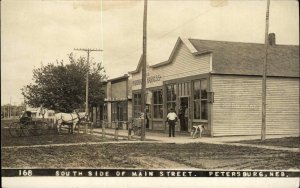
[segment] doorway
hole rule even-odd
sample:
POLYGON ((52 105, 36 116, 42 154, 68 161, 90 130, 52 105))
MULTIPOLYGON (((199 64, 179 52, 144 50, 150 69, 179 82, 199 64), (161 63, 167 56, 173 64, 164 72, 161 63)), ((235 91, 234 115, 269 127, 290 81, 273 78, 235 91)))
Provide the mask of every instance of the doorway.
POLYGON ((189 97, 180 97, 180 104, 179 113, 180 127, 180 131, 188 131, 189 115, 189 97))

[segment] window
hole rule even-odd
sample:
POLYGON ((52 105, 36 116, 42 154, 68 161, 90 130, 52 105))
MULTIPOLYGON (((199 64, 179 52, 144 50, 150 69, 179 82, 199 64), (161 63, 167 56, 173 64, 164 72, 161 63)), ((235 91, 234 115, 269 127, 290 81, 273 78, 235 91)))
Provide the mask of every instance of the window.
POLYGON ((163 103, 162 90, 156 90, 158 91, 153 91, 153 99, 154 97, 153 106, 153 111, 154 109, 153 116, 154 118, 158 118, 162 119, 163 117, 163 103))
POLYGON ((107 121, 107 105, 106 102, 103 106, 103 120, 107 121))
POLYGON ((111 113, 112 111, 112 121, 117 121, 118 120, 117 113, 117 103, 115 102, 111 104, 112 108, 111 113))
POLYGON ((194 83, 194 102, 193 100, 194 106, 194 119, 202 119, 207 120, 208 116, 208 112, 207 87, 207 79, 202 79, 200 80, 195 80, 194 83))
POLYGON ((171 85, 167 85, 167 110, 170 110, 171 108, 175 109, 176 107, 176 103, 177 89, 177 85, 173 84, 169 84, 171 85))
POLYGON ((113 102, 112 105, 112 121, 127 121, 128 118, 127 113, 127 102, 113 102))
POLYGON ((141 111, 141 93, 135 93, 137 94, 133 94, 133 108, 134 112, 133 117, 136 118, 140 117, 141 111))

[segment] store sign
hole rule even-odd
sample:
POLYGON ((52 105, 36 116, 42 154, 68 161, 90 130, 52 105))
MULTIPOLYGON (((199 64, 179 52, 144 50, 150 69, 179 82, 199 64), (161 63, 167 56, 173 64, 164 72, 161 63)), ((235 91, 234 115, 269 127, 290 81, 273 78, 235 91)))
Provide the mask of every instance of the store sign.
MULTIPOLYGON (((160 81, 162 77, 160 75, 156 75, 150 76, 147 75, 146 81, 147 83, 148 84, 160 81)), ((142 79, 137 79, 139 80, 135 80, 132 82, 133 86, 141 85, 142 83, 142 79)))

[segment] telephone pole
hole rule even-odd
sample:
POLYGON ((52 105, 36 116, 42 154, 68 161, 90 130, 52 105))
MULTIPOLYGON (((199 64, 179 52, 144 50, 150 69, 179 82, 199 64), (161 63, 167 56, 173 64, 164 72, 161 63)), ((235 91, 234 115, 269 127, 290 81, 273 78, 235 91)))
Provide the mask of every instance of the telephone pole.
POLYGON ((263 65, 263 69, 262 84, 262 119, 261 136, 261 141, 265 140, 266 136, 266 86, 267 68, 268 48, 269 39, 268 41, 269 20, 269 14, 270 0, 267 0, 266 20, 265 33, 265 57, 263 65))
POLYGON ((141 98, 141 109, 144 114, 144 118, 142 122, 141 137, 141 141, 144 141, 145 139, 145 124, 146 118, 146 101, 145 97, 146 91, 146 62, 147 44, 147 0, 144 0, 144 6, 143 25, 143 47, 142 66, 142 79, 141 98))
POLYGON ((96 49, 92 49, 86 48, 80 49, 82 48, 78 49, 76 48, 73 50, 78 51, 83 51, 87 52, 87 65, 88 69, 86 75, 86 102, 85 111, 87 115, 88 120, 89 122, 89 105, 88 100, 89 80, 89 60, 90 52, 95 51, 102 51, 104 50, 96 49))
POLYGON ((9 119, 11 119, 12 110, 11 101, 11 96, 10 98, 9 111, 9 119))

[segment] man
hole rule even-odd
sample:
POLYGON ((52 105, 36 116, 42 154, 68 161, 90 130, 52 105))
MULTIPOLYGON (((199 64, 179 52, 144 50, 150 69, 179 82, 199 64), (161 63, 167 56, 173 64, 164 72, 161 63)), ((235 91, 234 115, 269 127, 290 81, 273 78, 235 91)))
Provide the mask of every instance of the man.
POLYGON ((178 118, 173 108, 171 108, 170 111, 167 116, 167 120, 169 125, 169 137, 171 137, 171 134, 174 138, 175 136, 175 124, 178 118))
POLYGON ((30 111, 25 111, 22 115, 21 119, 20 117, 20 122, 23 124, 27 124, 32 120, 31 113, 30 111))

